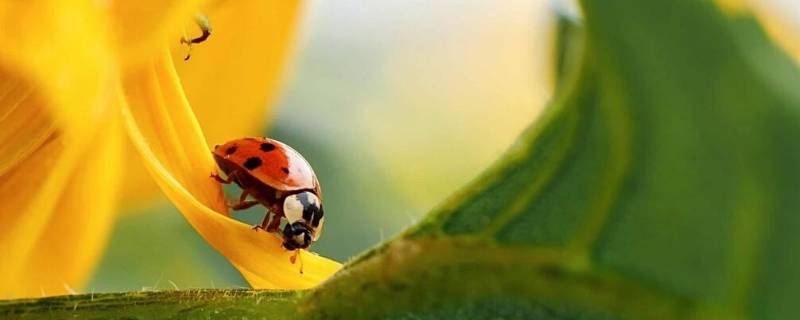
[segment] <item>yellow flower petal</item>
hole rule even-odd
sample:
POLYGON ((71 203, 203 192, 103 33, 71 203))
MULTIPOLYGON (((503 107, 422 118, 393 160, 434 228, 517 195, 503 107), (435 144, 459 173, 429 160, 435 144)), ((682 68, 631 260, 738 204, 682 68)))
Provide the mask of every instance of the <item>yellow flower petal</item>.
POLYGON ((0 250, 3 254, 3 262, 0 267, 0 298, 28 297, 67 292, 67 287, 74 288, 82 286, 98 259, 110 230, 112 215, 115 209, 115 186, 118 180, 120 143, 119 125, 85 123, 96 131, 94 138, 83 141, 66 140, 66 136, 57 133, 50 136, 47 141, 0 177, 0 201, 3 205, 0 215, 0 250))
MULTIPOLYGON (((176 68, 188 100, 202 128, 209 144, 244 136, 261 135, 272 114, 270 104, 274 99, 279 86, 283 68, 290 50, 300 8, 299 1, 270 0, 266 1, 234 1, 214 2, 201 11, 211 19, 213 32, 208 41, 194 46, 192 59, 183 61, 188 49, 176 39, 169 39, 176 68)), ((157 195, 157 187, 137 157, 126 166, 123 203, 128 207, 145 204, 157 195)), ((189 37, 199 35, 199 28, 192 23, 187 23, 185 27, 189 37)))
MULTIPOLYGON (((275 98, 288 53, 293 46, 294 35, 300 11, 300 2, 295 0, 277 0, 251 1, 227 1, 210 5, 204 12, 208 15, 213 29, 212 35, 207 41, 194 46, 190 61, 183 61, 187 48, 174 41, 171 49, 178 73, 189 101, 209 141, 209 145, 244 136, 259 135, 263 132, 271 104, 275 98)), ((198 32, 196 26, 189 31, 198 32)))
MULTIPOLYGON (((4 299, 21 297, 31 295, 25 284, 20 282, 18 275, 34 246, 33 242, 38 238, 39 230, 28 227, 26 231, 33 229, 36 234, 26 234, 15 229, 25 228, 26 215, 36 199, 36 195, 43 184, 47 184, 51 171, 40 169, 53 167, 59 164, 59 158, 63 153, 63 143, 61 139, 51 141, 40 148, 33 154, 3 176, 0 185, 0 202, 2 206, 0 213, 0 249, 2 249, 4 263, 0 265, 0 298, 4 299)), ((39 219, 39 224, 32 227, 44 227, 51 216, 51 210, 47 210, 45 215, 39 219)))
POLYGON ((63 193, 43 233, 38 239, 17 280, 20 290, 19 294, 25 296, 38 296, 42 293, 49 295, 69 293, 70 288, 81 289, 89 278, 102 255, 112 228, 118 201, 118 188, 121 176, 122 148, 122 138, 119 117, 115 115, 94 141, 88 147, 91 152, 85 152, 63 193))
MULTIPOLYGON (((125 181, 121 191, 122 195, 121 206, 126 209, 125 213, 140 213, 145 211, 140 209, 153 204, 155 200, 164 197, 155 182, 144 165, 140 156, 137 154, 129 156, 126 163, 123 181, 125 181)), ((129 141, 125 150, 132 150, 133 146, 129 141)))
MULTIPOLYGON (((4 257, 0 268, 0 297, 39 296, 44 289, 59 288, 52 292, 64 292, 64 284, 77 287, 89 273, 99 250, 94 243, 86 244, 82 240, 99 239, 102 245, 108 228, 108 222, 99 231, 90 226, 72 225, 81 221, 78 215, 90 215, 94 221, 104 221, 111 211, 105 201, 116 191, 94 181, 95 177, 82 175, 74 170, 87 163, 95 163, 87 159, 86 148, 96 140, 100 120, 108 117, 108 102, 111 85, 116 75, 116 61, 108 52, 103 16, 92 2, 52 1, 0 1, 0 80, 3 95, 0 99, 0 141, 3 145, 0 157, 0 204, 0 251, 4 257), (81 228, 82 237, 61 234, 59 242, 72 241, 72 251, 55 255, 53 260, 42 262, 36 256, 49 251, 41 241, 67 227, 81 228), (41 263, 51 266, 63 264, 65 268, 44 278, 39 269, 41 263), (97 207, 88 201, 93 197, 101 197, 97 207), (100 190, 88 190, 83 185, 92 185, 100 190), (51 280, 57 277, 60 281, 56 286, 51 280)), ((101 144, 91 147, 101 150, 105 147, 101 144)))
POLYGON ((340 268, 338 263, 307 252, 303 252, 304 273, 300 273, 299 265, 289 263, 291 253, 282 248, 280 239, 275 235, 260 231, 255 231, 249 226, 226 216, 227 209, 220 185, 208 177, 216 168, 199 126, 184 97, 168 51, 163 56, 151 66, 126 78, 122 100, 128 105, 123 107, 123 116, 129 136, 159 185, 199 234, 232 263, 255 288, 274 288, 297 289, 315 286, 340 268))
POLYGON ((92 130, 84 125, 86 121, 95 121, 104 111, 106 99, 102 94, 110 92, 107 87, 116 74, 114 57, 109 54, 105 31, 105 20, 92 1, 55 1, 0 1, 0 52, 0 73, 13 74, 15 78, 37 90, 41 99, 51 110, 53 118, 63 135, 87 135, 92 130))
POLYGON ((180 84, 169 57, 165 57, 161 57, 151 64, 134 71, 124 79, 124 92, 126 100, 133 109, 138 125, 142 132, 151 133, 147 137, 148 146, 155 154, 164 155, 160 159, 163 164, 188 191, 205 205, 223 213, 227 210, 224 204, 224 198, 219 184, 209 178, 209 174, 215 170, 215 165, 206 145, 201 131, 183 94, 180 84))
POLYGON ((142 63, 147 63, 157 56, 165 43, 178 42, 180 38, 175 36, 180 34, 183 27, 198 10, 203 7, 207 0, 112 0, 108 6, 109 20, 113 22, 112 42, 116 48, 123 64, 130 66, 142 63))
POLYGON ((41 99, 28 84, 0 71, 0 177, 12 168, 20 161, 42 145, 47 138, 53 134, 54 128, 51 118, 41 99))

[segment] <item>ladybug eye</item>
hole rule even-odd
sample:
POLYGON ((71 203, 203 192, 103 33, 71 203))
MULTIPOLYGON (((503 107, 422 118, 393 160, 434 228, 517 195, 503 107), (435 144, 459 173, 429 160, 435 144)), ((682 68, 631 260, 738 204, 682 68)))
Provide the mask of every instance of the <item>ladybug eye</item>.
POLYGON ((310 223, 315 216, 319 215, 321 206, 318 197, 310 192, 306 191, 287 196, 284 201, 283 207, 284 211, 284 215, 289 223, 293 223, 302 219, 303 220, 310 223))

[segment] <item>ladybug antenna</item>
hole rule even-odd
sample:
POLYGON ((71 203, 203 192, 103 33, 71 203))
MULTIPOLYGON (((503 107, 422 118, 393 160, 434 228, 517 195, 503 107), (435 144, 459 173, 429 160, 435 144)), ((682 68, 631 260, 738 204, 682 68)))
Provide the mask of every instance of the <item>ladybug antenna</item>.
POLYGON ((303 274, 303 264, 302 260, 301 249, 296 249, 293 256, 290 257, 290 261, 293 265, 296 261, 299 261, 300 265, 300 274, 303 274))
POLYGON ((300 274, 302 274, 304 273, 303 270, 304 265, 302 259, 302 255, 300 253, 301 250, 297 250, 298 258, 300 266, 300 271, 299 269, 300 274))

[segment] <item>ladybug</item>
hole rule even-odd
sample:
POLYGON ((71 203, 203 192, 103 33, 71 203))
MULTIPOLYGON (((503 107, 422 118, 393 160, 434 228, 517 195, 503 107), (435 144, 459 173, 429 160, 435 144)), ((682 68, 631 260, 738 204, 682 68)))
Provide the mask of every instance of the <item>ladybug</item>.
POLYGON ((321 233, 324 220, 324 213, 321 200, 322 196, 319 183, 311 166, 299 153, 284 143, 269 138, 249 137, 231 141, 214 147, 213 156, 220 169, 226 174, 226 180, 213 172, 211 177, 224 184, 234 182, 243 190, 239 198, 239 202, 229 206, 235 210, 243 210, 258 204, 265 205, 267 212, 261 224, 253 228, 281 234, 283 239, 283 247, 288 250, 297 250, 307 248, 318 239, 321 233), (282 231, 278 231, 284 217, 287 222, 282 231), (248 201, 248 195, 254 199, 248 201))

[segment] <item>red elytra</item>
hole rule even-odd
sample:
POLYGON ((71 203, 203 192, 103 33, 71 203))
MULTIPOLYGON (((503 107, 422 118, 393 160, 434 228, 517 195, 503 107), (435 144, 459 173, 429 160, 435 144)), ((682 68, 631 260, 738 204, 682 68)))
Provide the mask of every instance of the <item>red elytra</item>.
POLYGON ((307 161, 295 150, 283 143, 273 139, 257 137, 250 137, 230 141, 222 145, 216 146, 213 152, 214 158, 224 172, 229 175, 234 172, 238 175, 249 175, 277 191, 287 192, 301 190, 315 190, 317 195, 321 197, 319 184, 313 170, 307 161))

